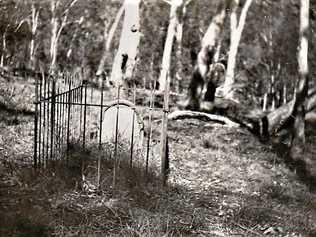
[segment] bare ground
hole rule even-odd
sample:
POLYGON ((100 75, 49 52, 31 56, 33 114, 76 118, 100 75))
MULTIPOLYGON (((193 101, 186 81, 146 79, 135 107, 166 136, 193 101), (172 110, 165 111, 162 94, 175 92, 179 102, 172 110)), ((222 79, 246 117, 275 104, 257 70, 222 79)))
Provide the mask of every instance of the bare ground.
MULTIPOLYGON (((80 165, 76 163, 67 167, 61 165, 36 174, 30 165, 32 154, 32 117, 20 117, 20 123, 8 125, 7 121, 1 122, 0 133, 0 210, 1 214, 0 236, 316 236, 316 195, 309 191, 309 185, 299 180, 298 176, 273 152, 271 146, 259 143, 248 131, 194 120, 176 121, 171 122, 169 132, 171 171, 167 188, 161 188, 158 183, 158 178, 152 175, 150 179, 141 175, 139 170, 125 170, 120 186, 114 191, 111 186, 111 164, 103 164, 103 182, 101 191, 94 190, 95 173, 92 168, 90 182, 82 183, 80 165), (146 183, 143 179, 149 179, 146 183)), ((309 134, 309 148, 314 152, 315 144, 315 134, 309 134)), ((90 159, 92 154, 76 154, 90 159)), ((95 160, 91 159, 91 166, 95 165, 95 160)))
MULTIPOLYGON (((216 124, 191 119, 180 121, 173 121, 169 123, 170 172, 168 186, 163 188, 154 172, 144 175, 143 169, 122 167, 117 188, 113 190, 112 183, 113 164, 106 159, 102 162, 101 189, 96 190, 96 158, 99 154, 92 150, 85 152, 77 150, 71 154, 70 162, 67 166, 62 162, 56 164, 46 170, 36 171, 32 168, 33 124, 30 102, 23 99, 26 91, 31 94, 33 90, 27 86, 8 86, 7 82, 3 82, 6 87, 1 96, 0 123, 0 236, 147 236, 281 236, 316 236, 316 194, 311 191, 311 183, 300 179, 290 165, 285 163, 287 153, 277 155, 270 144, 261 144, 251 133, 239 128, 231 128, 216 124), (82 167, 80 162, 82 158, 88 161, 86 165, 87 177, 83 183, 81 174, 82 167)), ((315 126, 308 129, 306 154, 312 161, 316 158, 316 131, 315 126)), ((159 137, 159 128, 153 133, 159 137)), ((158 154, 159 148, 153 150, 158 154)))

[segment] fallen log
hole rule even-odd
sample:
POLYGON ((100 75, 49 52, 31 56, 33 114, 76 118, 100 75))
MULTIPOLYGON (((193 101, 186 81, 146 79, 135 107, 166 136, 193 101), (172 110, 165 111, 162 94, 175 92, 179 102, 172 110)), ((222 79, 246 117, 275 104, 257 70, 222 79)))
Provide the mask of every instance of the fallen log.
MULTIPOLYGON (((293 100, 273 111, 267 115, 268 123, 269 125, 268 130, 270 135, 272 135, 277 132, 283 129, 288 127, 288 126, 291 122, 291 118, 292 108, 294 104, 293 100)), ((311 90, 310 88, 306 102, 305 113, 307 114, 315 109, 316 109, 316 88, 312 88, 311 90)))
POLYGON ((224 124, 230 127, 238 127, 240 126, 238 123, 234 122, 228 118, 224 117, 225 116, 211 114, 207 113, 194 111, 185 110, 183 111, 175 111, 169 114, 168 117, 169 120, 185 119, 190 118, 200 119, 202 120, 218 122, 222 124, 224 124))
MULTIPOLYGON (((184 117, 188 118, 191 117, 203 119, 207 119, 211 121, 219 121, 218 118, 225 118, 225 120, 220 120, 224 123, 229 120, 228 124, 234 123, 247 129, 264 140, 265 140, 274 135, 283 129, 287 129, 291 122, 291 113, 294 101, 293 100, 273 111, 269 113, 264 112, 260 110, 251 109, 250 110, 248 106, 231 101, 226 99, 216 98, 209 111, 198 112, 196 111, 177 111, 170 114, 171 118, 174 116, 179 118, 184 117), (221 116, 219 117, 213 117, 215 116, 221 116)), ((309 90, 308 97, 306 103, 306 114, 316 109, 316 88, 312 88, 309 90)))
MULTIPOLYGON (((205 119, 208 121, 215 121, 220 122, 229 126, 236 126, 236 125, 244 127, 264 141, 275 135, 281 130, 290 128, 291 120, 291 114, 294 101, 293 100, 271 112, 264 112, 260 109, 254 107, 252 108, 245 104, 236 102, 231 100, 219 97, 216 97, 214 103, 212 103, 207 106, 199 106, 204 110, 196 111, 191 111, 183 110, 174 112, 169 115, 170 119, 187 118, 205 119)), ((306 101, 306 115, 308 115, 310 111, 316 110, 316 87, 314 87, 309 89, 306 101)), ((185 108, 183 107, 181 101, 177 103, 180 109, 185 108)))

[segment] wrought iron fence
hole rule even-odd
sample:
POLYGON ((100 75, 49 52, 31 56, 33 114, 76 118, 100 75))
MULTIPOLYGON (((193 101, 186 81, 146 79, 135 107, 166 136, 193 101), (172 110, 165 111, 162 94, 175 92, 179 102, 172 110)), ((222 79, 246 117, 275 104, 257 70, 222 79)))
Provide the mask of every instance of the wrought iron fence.
MULTIPOLYGON (((154 107, 158 102, 154 86, 149 92, 144 90, 118 88, 116 91, 96 87, 88 81, 83 79, 81 73, 61 73, 55 77, 42 75, 36 82, 35 96, 34 157, 34 166, 38 168, 47 166, 55 161, 67 160, 73 146, 79 147, 84 150, 92 148, 102 152, 107 159, 113 159, 115 165, 121 158, 124 151, 124 159, 129 159, 130 166, 136 165, 143 168, 147 172, 150 167, 160 171, 165 175, 165 167, 167 156, 167 143, 161 143, 162 133, 166 132, 161 123, 162 118, 169 111, 154 107)), ((118 166, 114 165, 114 173, 118 166)), ((164 102, 160 100, 160 104, 164 102)))

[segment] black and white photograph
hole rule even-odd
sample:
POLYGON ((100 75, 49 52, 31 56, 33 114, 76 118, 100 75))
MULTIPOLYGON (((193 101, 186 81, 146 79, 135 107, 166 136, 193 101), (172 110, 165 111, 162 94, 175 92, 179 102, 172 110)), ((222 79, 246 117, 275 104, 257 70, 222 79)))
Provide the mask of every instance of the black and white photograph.
POLYGON ((0 0, 0 237, 238 237, 316 237, 316 0, 0 0))

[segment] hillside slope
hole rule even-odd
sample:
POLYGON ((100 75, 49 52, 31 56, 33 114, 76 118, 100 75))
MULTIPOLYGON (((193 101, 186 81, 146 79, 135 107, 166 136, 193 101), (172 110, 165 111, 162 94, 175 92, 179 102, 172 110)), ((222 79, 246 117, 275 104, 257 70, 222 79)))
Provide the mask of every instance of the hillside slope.
MULTIPOLYGON (((184 121, 175 121, 170 124, 169 135, 171 170, 168 187, 164 189, 158 186, 155 178, 148 182, 139 181, 133 184, 124 184, 116 191, 105 185, 100 192, 84 190, 80 182, 80 173, 76 172, 73 167, 62 167, 57 171, 49 170, 35 174, 29 165, 22 166, 20 162, 23 157, 23 165, 31 158, 32 136, 31 123, 8 126, 2 122, 0 129, 1 138, 0 151, 0 207, 1 217, 0 236, 177 236, 316 236, 316 196, 308 190, 307 185, 301 182, 295 174, 274 154, 269 146, 261 144, 250 134, 244 130, 193 120, 184 121)), ((104 180, 111 179, 111 172, 104 170, 104 180)))

